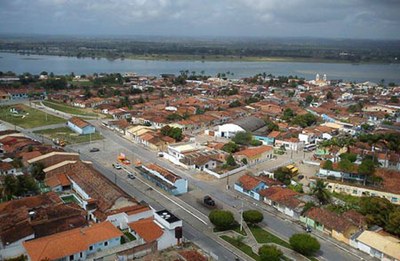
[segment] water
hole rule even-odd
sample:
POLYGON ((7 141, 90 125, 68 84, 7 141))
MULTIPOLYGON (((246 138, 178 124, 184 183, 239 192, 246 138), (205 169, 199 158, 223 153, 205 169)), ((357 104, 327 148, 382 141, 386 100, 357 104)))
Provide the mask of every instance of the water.
POLYGON ((156 60, 152 61, 140 60, 115 60, 84 58, 34 55, 22 55, 10 53, 0 53, 0 71, 13 71, 19 74, 20 73, 28 72, 34 74, 38 74, 43 71, 52 72, 55 74, 68 74, 72 72, 76 74, 83 74, 121 72, 135 72, 140 75, 151 75, 158 76, 163 73, 179 74, 179 71, 184 70, 195 71, 199 74, 202 70, 207 75, 215 75, 219 73, 231 72, 235 74, 230 78, 238 78, 252 76, 258 73, 272 74, 276 76, 281 75, 295 75, 309 79, 313 79, 318 72, 320 75, 327 74, 328 79, 341 79, 349 81, 363 82, 366 81, 379 82, 384 78, 386 83, 393 82, 400 83, 400 64, 361 64, 357 65, 342 63, 318 63, 296 62, 242 62, 238 61, 234 62, 192 61, 172 61, 156 60))

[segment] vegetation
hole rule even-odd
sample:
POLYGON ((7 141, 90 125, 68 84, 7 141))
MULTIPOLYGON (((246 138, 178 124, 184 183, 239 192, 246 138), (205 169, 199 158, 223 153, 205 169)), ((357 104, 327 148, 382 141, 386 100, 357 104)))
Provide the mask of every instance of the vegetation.
POLYGON ((255 224, 262 222, 263 218, 263 214, 259 211, 255 210, 248 210, 243 212, 243 217, 244 221, 252 226, 255 224))
POLYGON ((324 169, 329 170, 333 170, 333 164, 331 160, 326 160, 328 161, 325 161, 322 167, 324 169))
POLYGON ((268 243, 274 243, 282 246, 287 248, 291 248, 290 244, 289 243, 274 235, 267 231, 256 225, 252 226, 249 227, 257 242, 261 244, 268 243))
POLYGON ((258 253, 260 257, 260 260, 265 261, 280 261, 283 256, 283 255, 282 251, 277 248, 276 246, 264 245, 259 248, 258 253))
POLYGON ((99 132, 96 132, 92 134, 80 135, 76 133, 67 127, 59 127, 61 128, 50 129, 46 129, 33 132, 39 134, 40 134, 50 139, 63 140, 69 144, 83 143, 103 139, 103 138, 99 132))
POLYGON ((259 260, 259 256, 253 252, 251 247, 246 244, 228 236, 224 235, 222 235, 221 238, 237 248, 255 260, 259 260))
POLYGON ((316 116, 310 113, 309 113, 302 115, 297 115, 296 118, 295 116, 291 122, 292 124, 300 126, 304 128, 305 127, 311 126, 315 124, 317 121, 317 120, 316 116))
POLYGON ((285 167, 280 167, 274 171, 274 177, 278 180, 286 185, 289 185, 291 181, 291 174, 289 170, 285 167))
POLYGON ((65 123, 66 120, 38 110, 28 107, 24 105, 16 105, 12 106, 11 105, 7 106, 0 106, 0 119, 14 125, 16 125, 26 129, 55 124, 65 123), (20 108, 19 113, 11 113, 10 110, 14 108, 20 108))
POLYGON ((320 248, 320 243, 315 238, 308 234, 295 234, 291 236, 289 240, 290 244, 293 249, 301 254, 308 256, 311 256, 315 254, 320 248))
POLYGON ((230 153, 234 153, 238 151, 239 151, 239 147, 236 143, 232 142, 229 142, 225 144, 224 145, 222 148, 223 151, 230 153))
POLYGON ((90 113, 84 110, 70 106, 66 104, 58 102, 52 101, 43 101, 43 104, 46 106, 58 111, 64 112, 70 114, 88 116, 96 116, 98 115, 94 113, 90 113))
POLYGON ((236 144, 245 145, 250 145, 253 139, 253 135, 249 132, 237 132, 233 138, 232 137, 232 141, 236 143, 236 144))
POLYGON ((25 196, 31 194, 37 194, 39 191, 38 185, 33 177, 29 175, 20 175, 16 176, 10 175, 6 175, 5 179, 4 180, 4 196, 25 196))
POLYGON ((45 174, 43 170, 44 168, 44 164, 40 162, 38 163, 33 163, 32 166, 31 173, 34 178, 39 181, 43 181, 45 177, 45 174))
POLYGON ((400 211, 400 207, 396 206, 391 203, 387 199, 378 197, 363 197, 360 202, 360 212, 366 216, 369 226, 376 225, 383 227, 387 231, 395 235, 400 236, 399 230, 400 224, 400 217, 399 219, 400 211))
POLYGON ((312 189, 312 194, 316 196, 320 203, 321 204, 327 204, 330 200, 330 195, 326 188, 327 184, 322 181, 324 180, 318 179, 316 183, 312 189))
POLYGON ((233 167, 237 165, 236 161, 235 160, 232 155, 231 153, 227 158, 226 161, 226 165, 229 166, 233 167))
POLYGON ((168 124, 161 129, 161 133, 165 136, 171 137, 177 141, 180 141, 184 138, 183 137, 182 129, 177 127, 170 127, 168 124))
POLYGON ((230 229, 234 223, 235 220, 234 219, 232 212, 228 211, 220 210, 214 210, 210 212, 209 217, 211 223, 218 229, 222 231, 230 229))

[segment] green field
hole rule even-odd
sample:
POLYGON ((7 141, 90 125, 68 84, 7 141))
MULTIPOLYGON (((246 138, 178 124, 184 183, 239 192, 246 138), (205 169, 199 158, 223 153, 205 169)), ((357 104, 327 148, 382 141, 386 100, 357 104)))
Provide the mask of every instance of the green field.
POLYGON ((93 116, 95 117, 98 116, 97 114, 88 112, 86 110, 77 108, 67 105, 66 104, 53 101, 43 101, 43 104, 48 107, 52 108, 52 109, 67 113, 76 115, 93 116))
POLYGON ((263 229, 258 226, 249 226, 249 228, 256 239, 258 243, 274 243, 290 249, 291 248, 290 244, 286 241, 285 241, 278 237, 263 229))
POLYGON ((93 134, 80 135, 76 133, 67 127, 59 127, 61 128, 49 129, 48 129, 36 131, 34 133, 40 134, 50 139, 56 139, 63 140, 67 142, 67 144, 72 144, 88 142, 96 140, 100 140, 104 138, 97 132, 93 134))
POLYGON ((9 105, 0 107, 0 119, 14 125, 27 129, 55 124, 65 123, 67 120, 52 115, 35 109, 33 109, 24 105, 19 104, 17 105, 9 105), (16 107, 22 109, 17 113, 11 113, 10 110, 16 107))
POLYGON ((239 242, 233 238, 225 235, 222 235, 221 238, 229 243, 243 252, 254 259, 254 260, 258 260, 260 259, 258 255, 253 252, 251 247, 246 244, 239 242))

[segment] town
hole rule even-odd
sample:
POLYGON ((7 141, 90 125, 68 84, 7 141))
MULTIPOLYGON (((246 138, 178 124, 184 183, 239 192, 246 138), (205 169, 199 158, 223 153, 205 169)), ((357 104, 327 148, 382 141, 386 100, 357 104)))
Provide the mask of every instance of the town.
POLYGON ((211 76, 202 71, 181 70, 179 74, 141 75, 134 73, 107 73, 58 75, 44 71, 39 74, 0 72, 0 260, 306 260, 400 260, 400 86, 393 82, 349 82, 333 78, 323 72, 316 72, 315 79, 306 79, 296 76, 276 76, 263 72, 250 77, 236 79, 234 73, 227 71, 211 76))

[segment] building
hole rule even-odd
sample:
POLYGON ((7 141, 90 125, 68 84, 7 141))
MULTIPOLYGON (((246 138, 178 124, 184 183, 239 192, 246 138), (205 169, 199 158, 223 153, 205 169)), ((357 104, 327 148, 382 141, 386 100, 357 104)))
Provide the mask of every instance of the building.
POLYGON ((263 198, 265 204, 272 206, 280 212, 293 218, 299 218, 305 204, 304 202, 298 198, 300 194, 290 189, 277 186, 271 187, 260 191, 260 194, 263 198))
POLYGON ((248 165, 254 165, 265 161, 273 158, 273 147, 264 145, 258 147, 245 149, 235 153, 235 158, 239 161, 243 161, 244 159, 246 160, 248 165))
POLYGON ((83 135, 87 134, 91 134, 95 133, 95 127, 86 121, 77 117, 72 117, 72 118, 68 120, 67 125, 69 128, 79 134, 83 134, 83 135))
POLYGON ((265 126, 265 122, 262 120, 258 118, 252 116, 250 117, 243 118, 232 123, 225 124, 218 126, 218 130, 215 132, 215 136, 220 137, 231 138, 235 136, 237 132, 253 132, 265 126))
POLYGON ((78 260, 87 260, 92 254, 112 248, 121 245, 121 240, 122 232, 113 226, 111 222, 106 221, 104 222, 95 224, 91 226, 83 228, 78 228, 37 239, 27 241, 23 243, 30 261, 53 260, 67 260, 71 261, 78 260))
POLYGON ((266 188, 266 184, 262 181, 260 180, 256 177, 248 175, 244 175, 239 178, 239 179, 234 185, 234 189, 242 193, 255 199, 256 200, 260 200, 261 198, 259 191, 265 188, 266 188))
POLYGON ((372 257, 378 258, 379 260, 392 261, 400 261, 400 239, 389 235, 385 235, 385 234, 372 231, 364 231, 361 233, 356 235, 352 240, 351 245, 356 248, 368 254, 372 257))
POLYGON ((174 195, 178 195, 183 194, 188 192, 188 181, 175 174, 168 170, 158 165, 154 164, 150 164, 143 166, 139 167, 140 172, 143 176, 171 194, 174 195))

